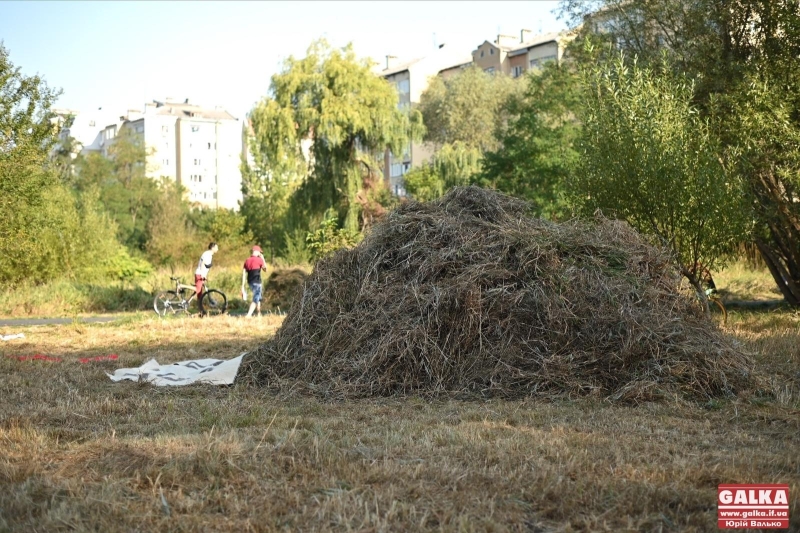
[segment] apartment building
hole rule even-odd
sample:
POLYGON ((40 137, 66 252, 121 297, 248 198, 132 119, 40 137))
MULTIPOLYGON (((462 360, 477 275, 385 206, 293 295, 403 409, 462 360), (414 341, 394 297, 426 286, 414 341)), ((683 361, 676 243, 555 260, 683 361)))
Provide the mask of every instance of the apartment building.
POLYGON ((238 209, 242 197, 241 188, 240 158, 242 153, 242 124, 221 107, 207 108, 192 104, 188 99, 181 101, 167 99, 144 104, 144 111, 129 109, 125 115, 113 115, 100 109, 96 112, 82 113, 66 110, 59 112, 65 126, 60 133, 61 137, 72 136, 77 142, 76 153, 98 152, 105 156, 121 130, 126 127, 142 138, 148 153, 146 161, 146 176, 155 179, 167 177, 186 187, 189 202, 205 207, 238 209))
POLYGON ((56 116, 54 121, 60 127, 59 137, 62 141, 69 137, 73 138, 75 150, 73 157, 77 157, 78 153, 86 153, 95 152, 104 153, 104 146, 109 138, 113 137, 123 121, 119 115, 101 108, 86 112, 59 108, 52 110, 56 116))
POLYGON ((522 29, 519 38, 500 34, 494 42, 485 41, 472 52, 472 61, 479 67, 489 73, 501 72, 514 78, 522 76, 526 71, 538 68, 548 61, 561 61, 566 45, 575 36, 568 32, 550 33, 536 36, 532 36, 530 31, 522 29))
POLYGON ((167 177, 184 186, 188 191, 188 200, 205 207, 237 209, 242 198, 241 187, 240 156, 242 152, 241 123, 221 107, 207 108, 190 103, 188 99, 181 101, 167 100, 145 103, 144 112, 129 112, 121 128, 130 128, 143 138, 148 153, 146 174, 152 178, 167 177))
MULTIPOLYGON (((452 69, 454 65, 470 64, 471 60, 469 56, 441 45, 430 55, 402 63, 392 56, 387 56, 385 68, 375 71, 395 87, 399 95, 398 108, 407 110, 419 103, 421 95, 427 87, 431 77, 439 75, 440 71, 452 69)), ((432 148, 423 143, 409 143, 402 154, 394 154, 387 150, 384 156, 384 177, 394 195, 405 196, 403 181, 403 174, 429 160, 433 153, 432 148)))

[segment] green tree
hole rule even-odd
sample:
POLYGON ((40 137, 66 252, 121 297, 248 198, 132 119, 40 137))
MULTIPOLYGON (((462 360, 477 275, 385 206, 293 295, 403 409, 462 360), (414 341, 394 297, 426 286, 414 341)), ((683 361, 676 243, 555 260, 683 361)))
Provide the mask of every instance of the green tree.
POLYGON ((7 49, 0 44, 0 258, 0 283, 16 282, 31 276, 31 258, 41 255, 43 243, 43 232, 53 222, 47 209, 47 194, 56 184, 56 177, 46 166, 49 153, 56 140, 56 131, 50 120, 54 117, 49 110, 60 92, 49 88, 39 76, 26 76, 11 62, 7 49))
POLYGON ((705 116, 713 116, 712 126, 721 140, 727 166, 742 174, 759 224, 755 236, 758 247, 778 286, 790 304, 800 307, 800 205, 797 151, 790 145, 800 129, 800 11, 796 0, 741 0, 734 3, 711 0, 606 0, 591 2, 569 0, 562 3, 562 15, 570 17, 573 25, 584 22, 580 30, 587 38, 606 42, 636 54, 644 64, 656 62, 662 50, 669 55, 675 70, 685 74, 695 81, 694 101, 705 116))
POLYGON ((792 87, 750 78, 751 83, 740 93, 712 100, 712 115, 725 130, 725 137, 737 140, 728 144, 723 156, 747 182, 755 216, 759 223, 753 235, 753 240, 786 301, 795 306, 800 306, 800 125, 795 117, 800 109, 800 98, 781 94, 792 87))
POLYGON ((542 72, 532 71, 525 75, 525 93, 510 99, 508 106, 509 121, 499 134, 501 147, 485 154, 479 183, 528 200, 534 205, 538 215, 553 219, 563 218, 569 214, 566 198, 566 181, 577 164, 579 155, 574 146, 581 127, 576 115, 583 100, 580 78, 571 65, 552 62, 544 66, 542 72))
POLYGON ((454 186, 472 183, 477 179, 485 152, 500 149, 501 143, 498 134, 505 126, 509 118, 507 103, 521 91, 521 85, 503 73, 491 75, 474 66, 447 80, 437 77, 432 78, 422 95, 419 107, 426 129, 424 140, 436 150, 426 169, 421 169, 404 178, 407 191, 419 199, 430 199, 440 196, 454 186))
MULTIPOLYGON (((291 195, 302 182, 306 166, 304 160, 299 161, 299 168, 274 172, 270 170, 270 163, 262 147, 256 144, 257 138, 251 137, 247 141, 250 145, 250 151, 255 157, 252 165, 243 160, 241 166, 243 200, 241 206, 241 213, 245 219, 245 227, 261 245, 271 262, 279 255, 283 255, 289 243, 285 238, 286 228, 286 217, 291 195)), ((269 126, 259 127, 259 131, 266 133, 269 126)), ((300 230, 304 240, 305 230, 300 230)))
POLYGON ((156 265, 168 265, 173 266, 191 264, 196 260, 197 250, 203 241, 197 234, 195 226, 190 220, 190 206, 185 197, 185 188, 168 178, 163 178, 159 183, 159 194, 152 208, 152 215, 149 219, 146 227, 147 233, 145 250, 149 259, 156 265))
POLYGON ((146 176, 146 162, 147 152, 142 137, 136 134, 131 128, 122 127, 108 150, 108 158, 98 154, 81 155, 76 159, 76 186, 79 190, 96 184, 100 189, 100 200, 106 211, 115 221, 118 227, 118 239, 132 251, 144 252, 146 248, 147 226, 152 214, 152 210, 160 194, 157 181, 146 176))
POLYGON ((516 81, 503 74, 491 75, 474 66, 447 80, 437 77, 431 78, 427 89, 422 94, 419 107, 425 127, 425 140, 435 150, 426 168, 419 168, 403 178, 408 192, 419 200, 436 198, 452 187, 473 183, 477 179, 485 152, 500 149, 499 132, 505 127, 509 117, 508 101, 519 94, 521 87, 516 81))
POLYGON ((438 198, 444 194, 444 183, 431 164, 425 164, 412 169, 403 176, 403 179, 406 191, 415 199, 422 202, 429 201, 438 198))
POLYGON ((743 234, 749 232, 744 186, 739 176, 724 165, 718 156, 720 149, 706 122, 692 105, 693 85, 665 68, 657 71, 620 60, 602 65, 588 72, 582 135, 578 144, 582 154, 580 165, 569 183, 573 199, 586 215, 600 209, 605 213, 627 221, 640 232, 654 236, 673 250, 681 272, 703 296, 700 277, 703 266, 713 269, 734 251, 743 234))
POLYGON ((232 209, 216 209, 205 208, 192 211, 190 218, 205 242, 216 242, 230 250, 245 249, 255 244, 253 235, 247 230, 245 217, 232 209))
MULTIPOLYGON (((59 139, 55 146, 51 156, 51 164, 55 173, 63 183, 72 184, 74 176, 75 157, 80 149, 80 143, 73 137, 69 135, 59 135, 59 139)), ((74 116, 68 116, 61 126, 63 128, 70 128, 74 120, 74 116)))
POLYGON ((288 57, 281 72, 272 77, 270 92, 250 113, 255 138, 253 154, 264 161, 264 165, 271 175, 277 177, 310 169, 300 186, 291 196, 292 216, 303 218, 287 224, 289 229, 303 223, 307 226, 315 219, 319 220, 329 206, 344 214, 344 224, 350 231, 358 231, 360 223, 360 205, 356 198, 365 180, 378 166, 370 155, 389 148, 397 154, 421 129, 421 120, 415 110, 407 114, 397 109, 398 94, 386 81, 374 75, 369 61, 358 59, 350 45, 340 50, 331 48, 324 40, 313 42, 303 59, 288 57), (302 146, 303 141, 311 141, 308 157, 304 156, 302 146))
POLYGON ((317 230, 308 233, 306 238, 308 251, 310 252, 312 261, 315 262, 336 251, 343 248, 351 248, 358 244, 361 235, 346 228, 339 228, 339 226, 334 209, 330 209, 325 213, 325 217, 317 230))
POLYGON ((495 75, 487 73, 475 66, 466 69, 457 76, 444 80, 439 76, 431 78, 427 88, 421 95, 419 107, 426 130, 424 140, 438 148, 459 142, 468 148, 475 149, 482 153, 500 148, 500 141, 496 135, 508 117, 505 106, 510 97, 520 91, 520 86, 514 79, 500 73, 495 75))

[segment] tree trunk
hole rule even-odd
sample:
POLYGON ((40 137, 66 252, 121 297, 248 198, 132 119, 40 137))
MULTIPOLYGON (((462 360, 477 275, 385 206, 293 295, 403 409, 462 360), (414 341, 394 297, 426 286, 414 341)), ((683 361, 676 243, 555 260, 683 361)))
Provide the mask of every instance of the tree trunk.
MULTIPOLYGON (((791 274, 792 266, 786 257, 781 257, 781 254, 775 253, 772 247, 761 239, 757 239, 756 244, 768 268, 784 298, 791 306, 800 306, 800 276, 793 279, 791 274)), ((800 265, 794 265, 795 273, 800 265)), ((800 242, 796 244, 800 247, 800 242)))
POLYGON ((769 240, 757 237, 756 244, 774 279, 785 299, 791 306, 800 306, 800 212, 795 205, 797 196, 791 185, 783 180, 773 172, 762 172, 753 183, 756 197, 760 206, 760 216, 769 231, 769 240))
POLYGON ((697 274, 688 270, 685 266, 681 265, 681 272, 687 279, 694 288, 700 301, 706 316, 710 318, 710 309, 707 295, 704 290, 697 274))

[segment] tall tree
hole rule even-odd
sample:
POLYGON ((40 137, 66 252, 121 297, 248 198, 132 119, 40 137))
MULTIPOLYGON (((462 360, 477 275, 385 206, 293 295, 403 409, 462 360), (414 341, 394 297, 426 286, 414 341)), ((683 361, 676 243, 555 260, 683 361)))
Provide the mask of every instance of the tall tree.
POLYGON ((602 65, 589 71, 582 134, 578 144, 582 154, 579 167, 572 177, 570 190, 575 201, 587 215, 599 208, 607 214, 626 220, 639 231, 654 236, 673 250, 682 273, 704 297, 699 278, 704 267, 712 269, 734 251, 742 234, 747 234, 749 221, 743 183, 739 176, 724 165, 718 155, 720 150, 706 120, 699 117, 692 103, 693 85, 664 67, 657 71, 620 58, 615 63, 602 65))
POLYGON ((581 32, 589 38, 606 41, 637 55, 644 64, 655 61, 662 50, 669 54, 676 71, 685 73, 697 83, 694 98, 700 112, 713 117, 712 124, 722 142, 728 166, 743 174, 759 223, 755 236, 758 247, 786 301, 800 307, 800 204, 800 180, 798 154, 791 146, 800 129, 800 9, 796 0, 740 0, 732 3, 715 0, 603 0, 591 2, 569 0, 562 3, 562 14, 570 18, 573 24, 583 23, 581 32))
POLYGON ((579 155, 574 146, 580 132, 580 123, 576 115, 583 101, 580 78, 571 64, 560 64, 552 62, 544 66, 542 72, 530 71, 524 78, 525 92, 517 97, 511 98, 508 105, 510 118, 506 126, 500 129, 501 147, 485 154, 480 180, 482 184, 528 200, 533 204, 538 215, 553 219, 562 218, 570 214, 566 202, 566 182, 578 161, 579 155))
POLYGON ((254 136, 247 139, 253 158, 253 163, 243 160, 241 164, 243 200, 241 206, 241 212, 245 219, 245 227, 261 245, 272 263, 276 256, 282 255, 287 244, 285 240, 286 230, 286 216, 290 198, 292 194, 302 182, 307 170, 305 159, 296 161, 297 167, 274 169, 254 136))
POLYGON ((80 189, 87 188, 94 184, 99 186, 100 200, 106 211, 115 221, 118 227, 118 236, 120 241, 132 250, 146 251, 147 226, 155 204, 160 194, 157 182, 146 176, 146 162, 147 152, 142 138, 129 128, 123 127, 109 148, 107 158, 99 154, 80 155, 76 162, 76 186, 80 189))
POLYGON ((347 229, 358 231, 360 223, 360 207, 357 197, 365 178, 378 167, 370 154, 382 152, 387 147, 398 153, 412 137, 421 134, 421 120, 415 111, 405 114, 397 108, 398 97, 396 91, 384 80, 374 75, 369 61, 357 58, 350 44, 341 50, 333 49, 322 39, 310 45, 305 58, 288 57, 281 72, 272 77, 270 92, 250 113, 255 139, 253 146, 273 176, 299 171, 306 160, 310 171, 292 197, 296 211, 304 217, 307 225, 312 217, 320 221, 327 208, 333 207, 343 214, 347 229), (312 140, 308 158, 303 156, 302 142, 312 140))
POLYGON ((0 258, 0 282, 12 282, 28 277, 30 258, 39 254, 43 232, 50 222, 44 209, 48 192, 57 183, 54 173, 45 168, 49 152, 56 140, 56 131, 51 121, 53 115, 49 110, 60 92, 49 88, 40 76, 26 76, 11 62, 8 51, 0 44, 0 258))
POLYGON ((156 265, 185 266, 194 266, 198 248, 205 239, 199 239, 194 225, 190 220, 190 206, 185 197, 185 188, 168 178, 164 178, 158 183, 160 192, 153 206, 152 214, 146 225, 147 235, 145 250, 149 259, 156 265))
POLYGON ((440 196, 453 186, 472 183, 479 173, 485 151, 498 150, 501 145, 498 134, 509 119, 507 101, 521 91, 521 85, 503 73, 489 74, 474 66, 465 70, 455 77, 445 80, 439 77, 432 78, 422 95, 419 107, 426 129, 424 140, 435 149, 435 154, 424 169, 417 169, 405 178, 408 192, 420 199, 440 196))
POLYGON ((496 135, 508 117, 505 106, 510 97, 521 92, 521 86, 513 79, 501 73, 495 74, 487 73, 473 65, 454 77, 444 80, 438 76, 431 79, 427 88, 421 95, 419 107, 426 128, 425 141, 434 145, 437 149, 445 145, 460 142, 467 148, 476 149, 480 153, 497 149, 501 144, 496 135))

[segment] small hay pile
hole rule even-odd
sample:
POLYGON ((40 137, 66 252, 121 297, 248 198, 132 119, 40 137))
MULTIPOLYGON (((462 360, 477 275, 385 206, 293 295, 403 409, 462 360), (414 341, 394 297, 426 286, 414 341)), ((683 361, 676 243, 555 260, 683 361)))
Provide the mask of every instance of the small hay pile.
POLYGON ((307 272, 300 268, 292 268, 288 269, 278 268, 271 273, 266 281, 263 290, 263 300, 266 307, 273 309, 284 310, 288 310, 298 293, 304 281, 308 275, 307 272))
POLYGON ((698 398, 730 394, 750 385, 750 360, 704 316, 692 297, 679 289, 680 279, 665 251, 652 246, 625 223, 599 218, 590 222, 553 223, 528 216, 528 204, 507 196, 475 187, 461 187, 430 203, 409 203, 387 215, 354 250, 342 250, 317 263, 276 336, 246 358, 240 375, 258 384, 283 389, 302 390, 331 399, 407 394, 518 398, 530 396, 559 397, 591 394, 625 402, 679 396, 698 398))

